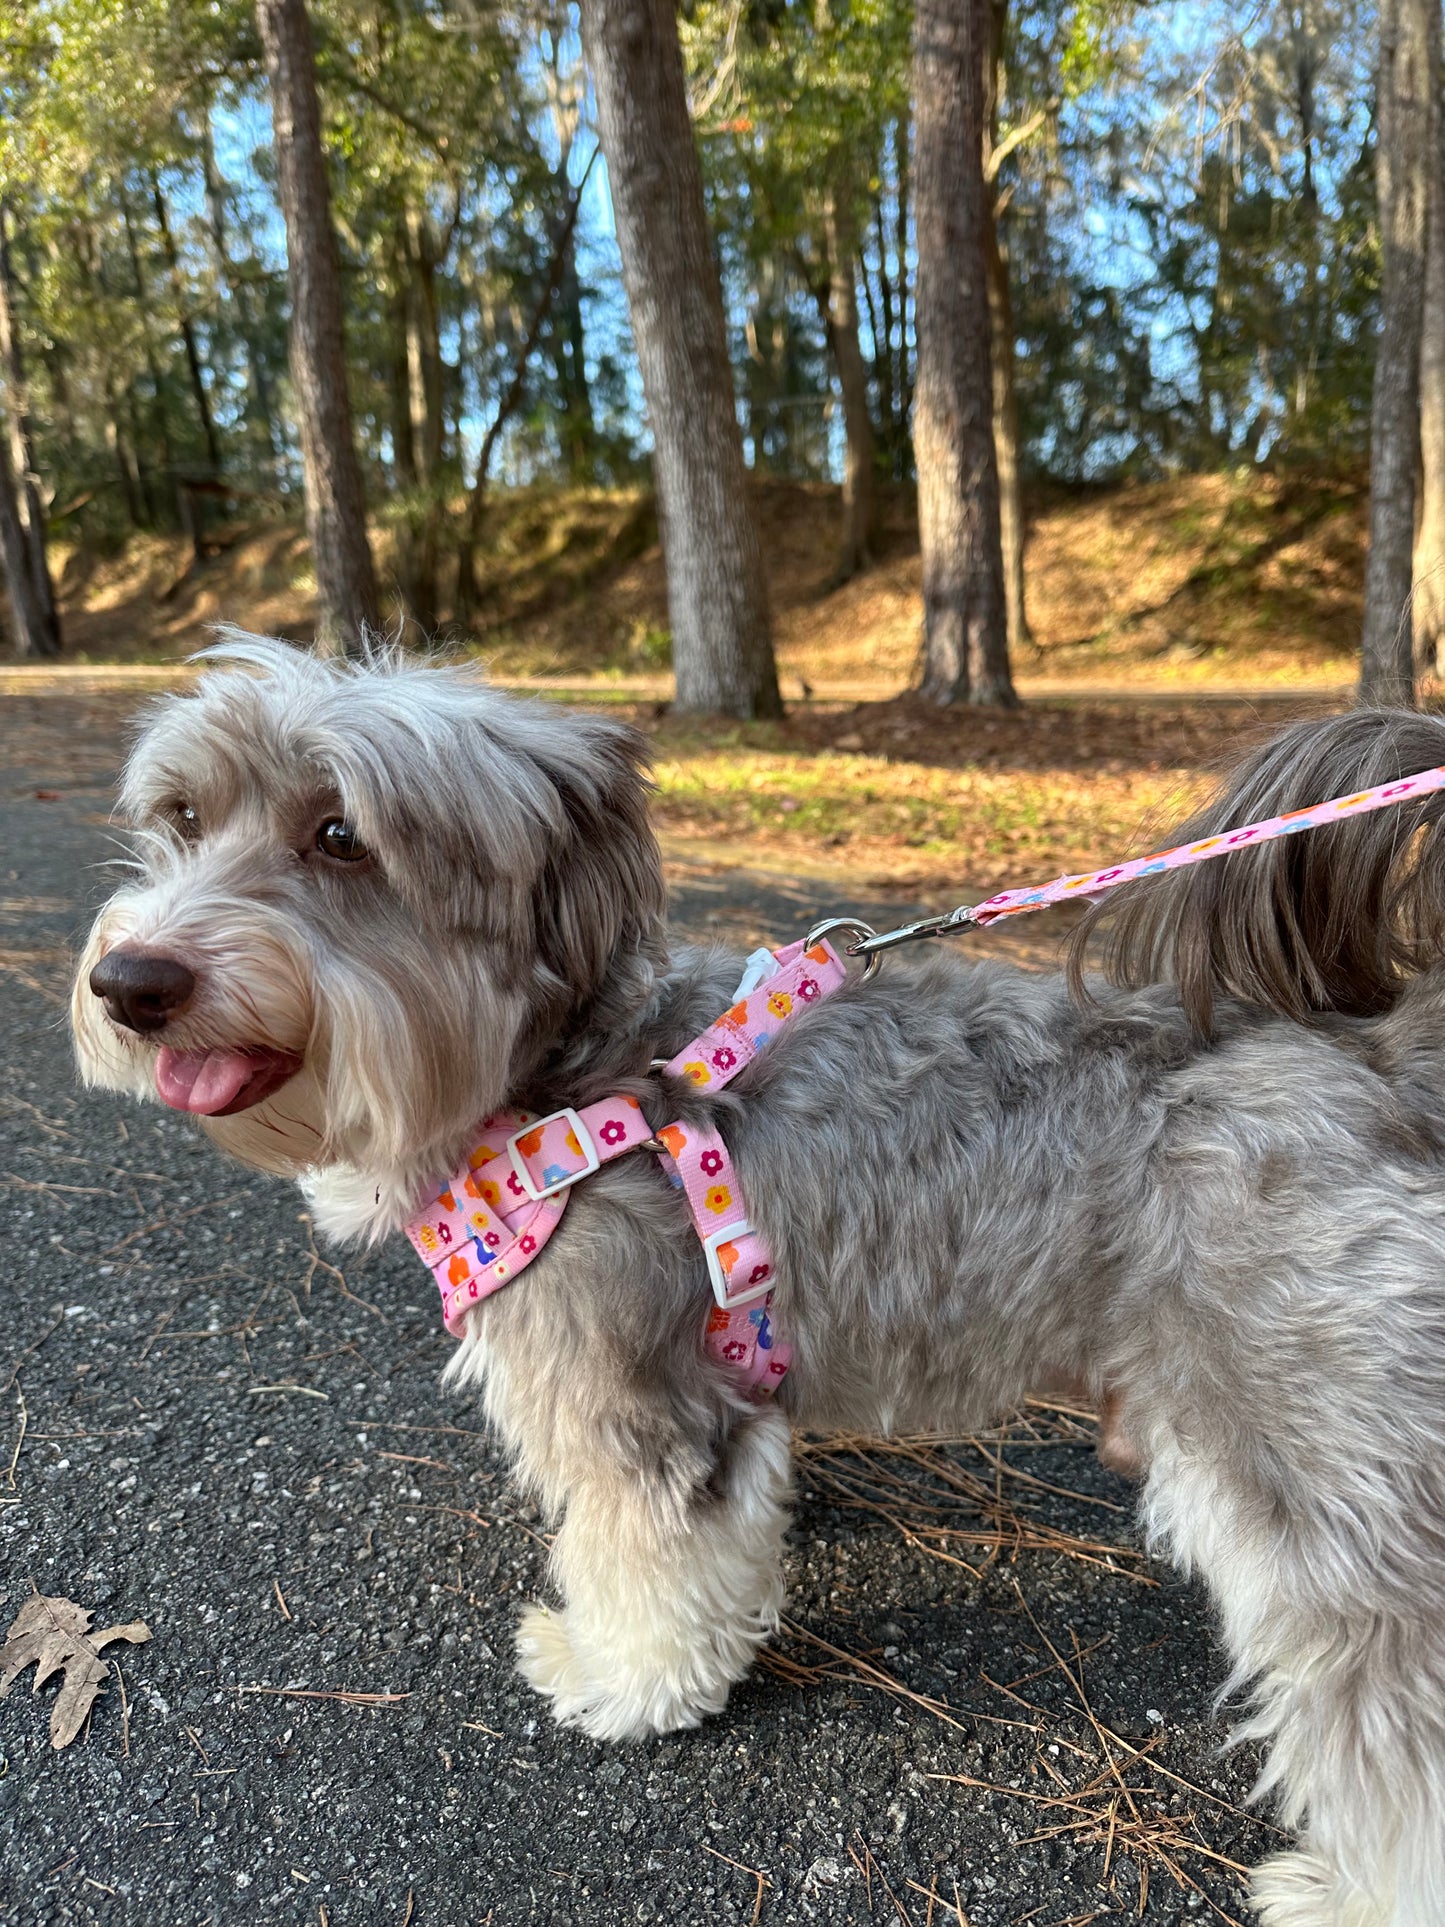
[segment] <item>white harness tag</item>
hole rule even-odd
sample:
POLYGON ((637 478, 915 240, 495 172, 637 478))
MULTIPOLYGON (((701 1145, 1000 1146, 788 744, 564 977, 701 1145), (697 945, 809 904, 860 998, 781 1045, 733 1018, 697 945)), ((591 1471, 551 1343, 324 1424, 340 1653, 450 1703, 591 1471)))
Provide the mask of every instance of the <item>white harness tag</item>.
POLYGON ((777 973, 780 967, 772 950, 761 948, 752 952, 746 961, 743 975, 733 997, 733 1004, 741 1002, 762 984, 777 973))

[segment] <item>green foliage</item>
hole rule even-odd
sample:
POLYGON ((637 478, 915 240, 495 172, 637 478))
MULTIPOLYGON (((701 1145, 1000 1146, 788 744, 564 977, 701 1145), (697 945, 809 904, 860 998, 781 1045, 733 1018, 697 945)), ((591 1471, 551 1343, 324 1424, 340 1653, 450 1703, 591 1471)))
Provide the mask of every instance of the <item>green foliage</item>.
MULTIPOLYGON (((1369 73, 1374 14, 1354 0, 1273 0, 1247 17, 1219 0, 1164 11, 1121 0, 999 0, 994 195, 1015 312, 1019 406, 1027 464, 1067 480, 1249 461, 1354 460, 1365 434, 1378 295, 1369 73)), ((98 545, 128 530, 296 510, 300 471, 287 367, 287 293, 259 47, 250 0, 12 0, 0 6, 0 196, 11 241, 13 291, 44 490, 67 534, 98 545)), ((496 461, 500 480, 602 485, 636 474, 642 420, 599 167, 569 247, 556 244, 595 137, 570 0, 309 0, 345 293, 352 402, 371 500, 392 532, 406 591, 424 612, 440 606, 457 511, 549 281, 556 286, 496 461)), ((830 276, 855 286, 879 467, 906 479, 913 362, 908 0, 694 0, 681 26, 750 457, 758 469, 807 479, 837 475, 840 444, 829 328, 830 276)))
MULTIPOLYGON (((820 315, 827 299, 831 248, 843 241, 851 268, 864 252, 862 238, 886 216, 892 157, 907 138, 911 7, 902 0, 780 0, 780 4, 743 6, 735 0, 704 0, 683 32, 714 220, 740 326, 737 347, 756 466, 774 473, 808 476, 829 473, 829 445, 821 408, 831 386, 820 315)), ((890 396, 880 395, 879 412, 888 412, 890 396)))
MULTIPOLYGON (((96 541, 124 526, 207 522, 225 509, 213 481, 208 415, 233 506, 254 514, 296 499, 300 476, 287 370, 285 270, 259 44, 248 0, 47 0, 43 6, 8 10, 0 43, 0 190, 13 240, 16 307, 48 492, 58 509, 83 496, 79 525, 96 541)), ((391 520, 420 540, 464 485, 467 457, 512 373, 587 146, 583 86, 571 10, 542 1, 511 12, 466 0, 313 0, 310 10, 346 304, 352 405, 374 499, 392 504, 391 520)), ((632 467, 632 437, 616 423, 625 377, 615 350, 588 358, 584 312, 589 293, 570 253, 507 451, 515 464, 604 481, 632 467)))
POLYGON ((1124 10, 1100 0, 1077 0, 1077 4, 1063 14, 1060 25, 1057 66, 1063 94, 1075 98, 1102 81, 1111 69, 1113 36, 1124 10))
POLYGON ((1012 155, 1001 178, 1019 344, 1020 409, 1032 464, 1069 480, 1305 456, 1347 463, 1359 457, 1367 429, 1377 297, 1370 97, 1372 15, 1349 0, 1294 0, 1246 16, 1209 0, 1161 34, 1148 10, 1085 0, 1071 13, 1023 0, 1011 22, 1006 61, 1010 114, 1020 120, 1028 100, 1051 95, 1060 104, 1047 136, 1012 155))

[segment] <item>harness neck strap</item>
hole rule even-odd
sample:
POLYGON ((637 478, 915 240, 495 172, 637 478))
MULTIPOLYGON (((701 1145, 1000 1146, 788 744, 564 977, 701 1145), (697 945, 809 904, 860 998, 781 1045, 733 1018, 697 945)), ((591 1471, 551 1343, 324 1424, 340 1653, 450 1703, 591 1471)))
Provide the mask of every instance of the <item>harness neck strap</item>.
POLYGON ((469 1309, 512 1281, 540 1252, 562 1219, 570 1186, 613 1158, 654 1140, 636 1098, 617 1095, 576 1111, 569 1107, 542 1119, 526 1111, 503 1112, 485 1120, 463 1166, 452 1177, 446 1188, 405 1226, 406 1234, 433 1275, 442 1299, 444 1323, 453 1336, 462 1337, 469 1309))

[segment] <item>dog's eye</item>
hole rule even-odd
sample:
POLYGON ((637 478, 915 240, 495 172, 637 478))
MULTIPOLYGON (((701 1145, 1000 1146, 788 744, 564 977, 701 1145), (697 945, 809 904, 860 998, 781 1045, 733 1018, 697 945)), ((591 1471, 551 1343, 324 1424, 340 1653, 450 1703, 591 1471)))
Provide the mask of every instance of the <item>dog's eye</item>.
POLYGON ((201 834, 200 820, 194 807, 187 802, 179 801, 172 807, 170 814, 175 827, 182 838, 188 842, 198 840, 201 834))
POLYGON ((337 861, 351 863, 363 861, 370 853, 361 841, 352 825, 342 818, 333 818, 322 824, 317 834, 316 847, 323 854, 337 861))

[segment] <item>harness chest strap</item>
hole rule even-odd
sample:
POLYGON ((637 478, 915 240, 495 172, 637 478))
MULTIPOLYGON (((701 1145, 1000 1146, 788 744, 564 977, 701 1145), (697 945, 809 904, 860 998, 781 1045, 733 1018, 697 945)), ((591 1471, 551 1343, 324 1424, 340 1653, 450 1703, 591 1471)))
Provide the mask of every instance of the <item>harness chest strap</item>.
MULTIPOLYGON (((747 1219, 742 1190, 725 1143, 711 1128, 673 1124, 652 1135, 636 1098, 618 1095, 539 1119, 526 1112, 504 1113, 483 1122, 476 1144, 444 1190, 406 1225, 407 1235, 439 1285, 446 1328, 460 1338, 471 1308, 509 1283, 537 1256, 561 1220, 570 1187, 613 1159, 640 1147, 664 1144, 670 1177, 682 1189, 705 1256, 715 1301, 706 1330, 707 1349, 761 1396, 772 1390, 787 1368, 789 1349, 775 1340, 769 1319, 773 1260, 747 1219)), ((846 968, 829 945, 795 943, 775 953, 776 970, 666 1064, 667 1071, 707 1090, 720 1090, 744 1069, 790 1017, 840 987, 846 968)))
POLYGON ((467 1310, 510 1282, 537 1256, 560 1221, 567 1201, 566 1185, 600 1167, 600 1162, 651 1141, 650 1130, 635 1098, 621 1096, 541 1120, 526 1111, 500 1113, 481 1124, 477 1141, 444 1189, 406 1225, 406 1234, 434 1277, 441 1294, 445 1326, 455 1336, 462 1336, 467 1310))

